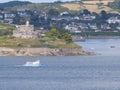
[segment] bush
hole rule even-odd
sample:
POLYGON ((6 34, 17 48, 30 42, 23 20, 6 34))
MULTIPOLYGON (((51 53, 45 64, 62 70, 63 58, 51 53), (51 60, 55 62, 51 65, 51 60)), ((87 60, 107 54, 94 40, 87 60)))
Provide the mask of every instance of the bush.
POLYGON ((70 33, 61 31, 60 33, 60 30, 55 29, 57 28, 53 28, 50 30, 51 31, 47 33, 46 36, 54 40, 53 41, 57 40, 55 39, 63 39, 68 43, 72 42, 72 37, 70 33))

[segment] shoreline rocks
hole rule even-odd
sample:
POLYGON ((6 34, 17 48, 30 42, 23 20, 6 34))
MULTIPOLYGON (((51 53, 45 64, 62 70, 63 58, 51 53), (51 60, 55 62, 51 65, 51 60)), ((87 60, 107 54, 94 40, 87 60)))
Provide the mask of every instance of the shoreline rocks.
POLYGON ((0 56, 70 56, 85 55, 95 55, 95 54, 91 52, 87 52, 83 50, 80 48, 57 48, 53 49, 49 48, 12 48, 0 47, 0 56))

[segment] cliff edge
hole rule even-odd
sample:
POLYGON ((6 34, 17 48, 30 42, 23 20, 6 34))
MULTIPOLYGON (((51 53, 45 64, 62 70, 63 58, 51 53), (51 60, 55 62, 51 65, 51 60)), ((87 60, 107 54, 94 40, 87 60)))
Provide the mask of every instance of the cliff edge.
POLYGON ((95 54, 91 52, 87 52, 83 50, 80 48, 55 48, 57 49, 53 48, 55 49, 47 48, 12 48, 0 47, 0 56, 69 56, 84 55, 93 55, 95 54))

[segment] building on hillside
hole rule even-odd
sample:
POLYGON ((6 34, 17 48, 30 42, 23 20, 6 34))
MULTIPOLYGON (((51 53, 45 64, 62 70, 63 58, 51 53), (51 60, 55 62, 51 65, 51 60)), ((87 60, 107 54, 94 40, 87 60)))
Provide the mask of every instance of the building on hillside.
POLYGON ((114 23, 112 24, 119 23, 120 23, 120 19, 117 17, 112 17, 107 20, 107 21, 109 24, 114 23))
POLYGON ((30 9, 24 8, 20 8, 18 9, 17 10, 17 14, 22 17, 28 16, 27 15, 26 11, 30 9))
POLYGON ((17 27, 17 31, 13 31, 13 36, 19 38, 40 38, 42 34, 42 31, 40 30, 34 30, 34 26, 29 24, 29 20, 28 22, 27 20, 26 25, 21 25, 17 27))
POLYGON ((13 19, 16 15, 12 13, 6 12, 8 13, 4 13, 4 23, 12 24, 13 23, 13 19))
POLYGON ((96 18, 96 16, 95 15, 87 14, 89 15, 82 14, 84 15, 80 17, 80 21, 81 20, 87 21, 85 20, 90 21, 97 19, 96 18))

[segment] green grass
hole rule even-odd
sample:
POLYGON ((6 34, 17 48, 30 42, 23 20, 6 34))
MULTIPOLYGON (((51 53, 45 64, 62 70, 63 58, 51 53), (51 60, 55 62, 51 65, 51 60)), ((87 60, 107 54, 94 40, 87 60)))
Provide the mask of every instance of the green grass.
POLYGON ((39 39, 24 39, 11 37, 7 37, 3 36, 5 37, 0 37, 0 47, 3 47, 16 48, 26 47, 27 49, 27 47, 34 48, 46 47, 47 48, 74 48, 79 47, 79 46, 73 43, 67 43, 63 40, 56 40, 52 41, 51 39, 46 37, 39 39))
MULTIPOLYGON (((23 5, 22 7, 25 8, 30 8, 28 9, 35 11, 33 10, 42 11, 40 10, 47 12, 51 9, 57 9, 59 12, 68 11, 68 9, 63 7, 59 4, 51 3, 32 3, 34 4, 23 5)), ((16 6, 11 8, 13 10, 18 10, 16 9, 21 8, 20 6, 16 6)), ((9 9, 9 8, 8 7, 8 9, 9 9)))
POLYGON ((15 30, 16 29, 15 26, 10 25, 6 24, 0 23, 0 36, 8 35, 12 35, 14 29, 15 30))

